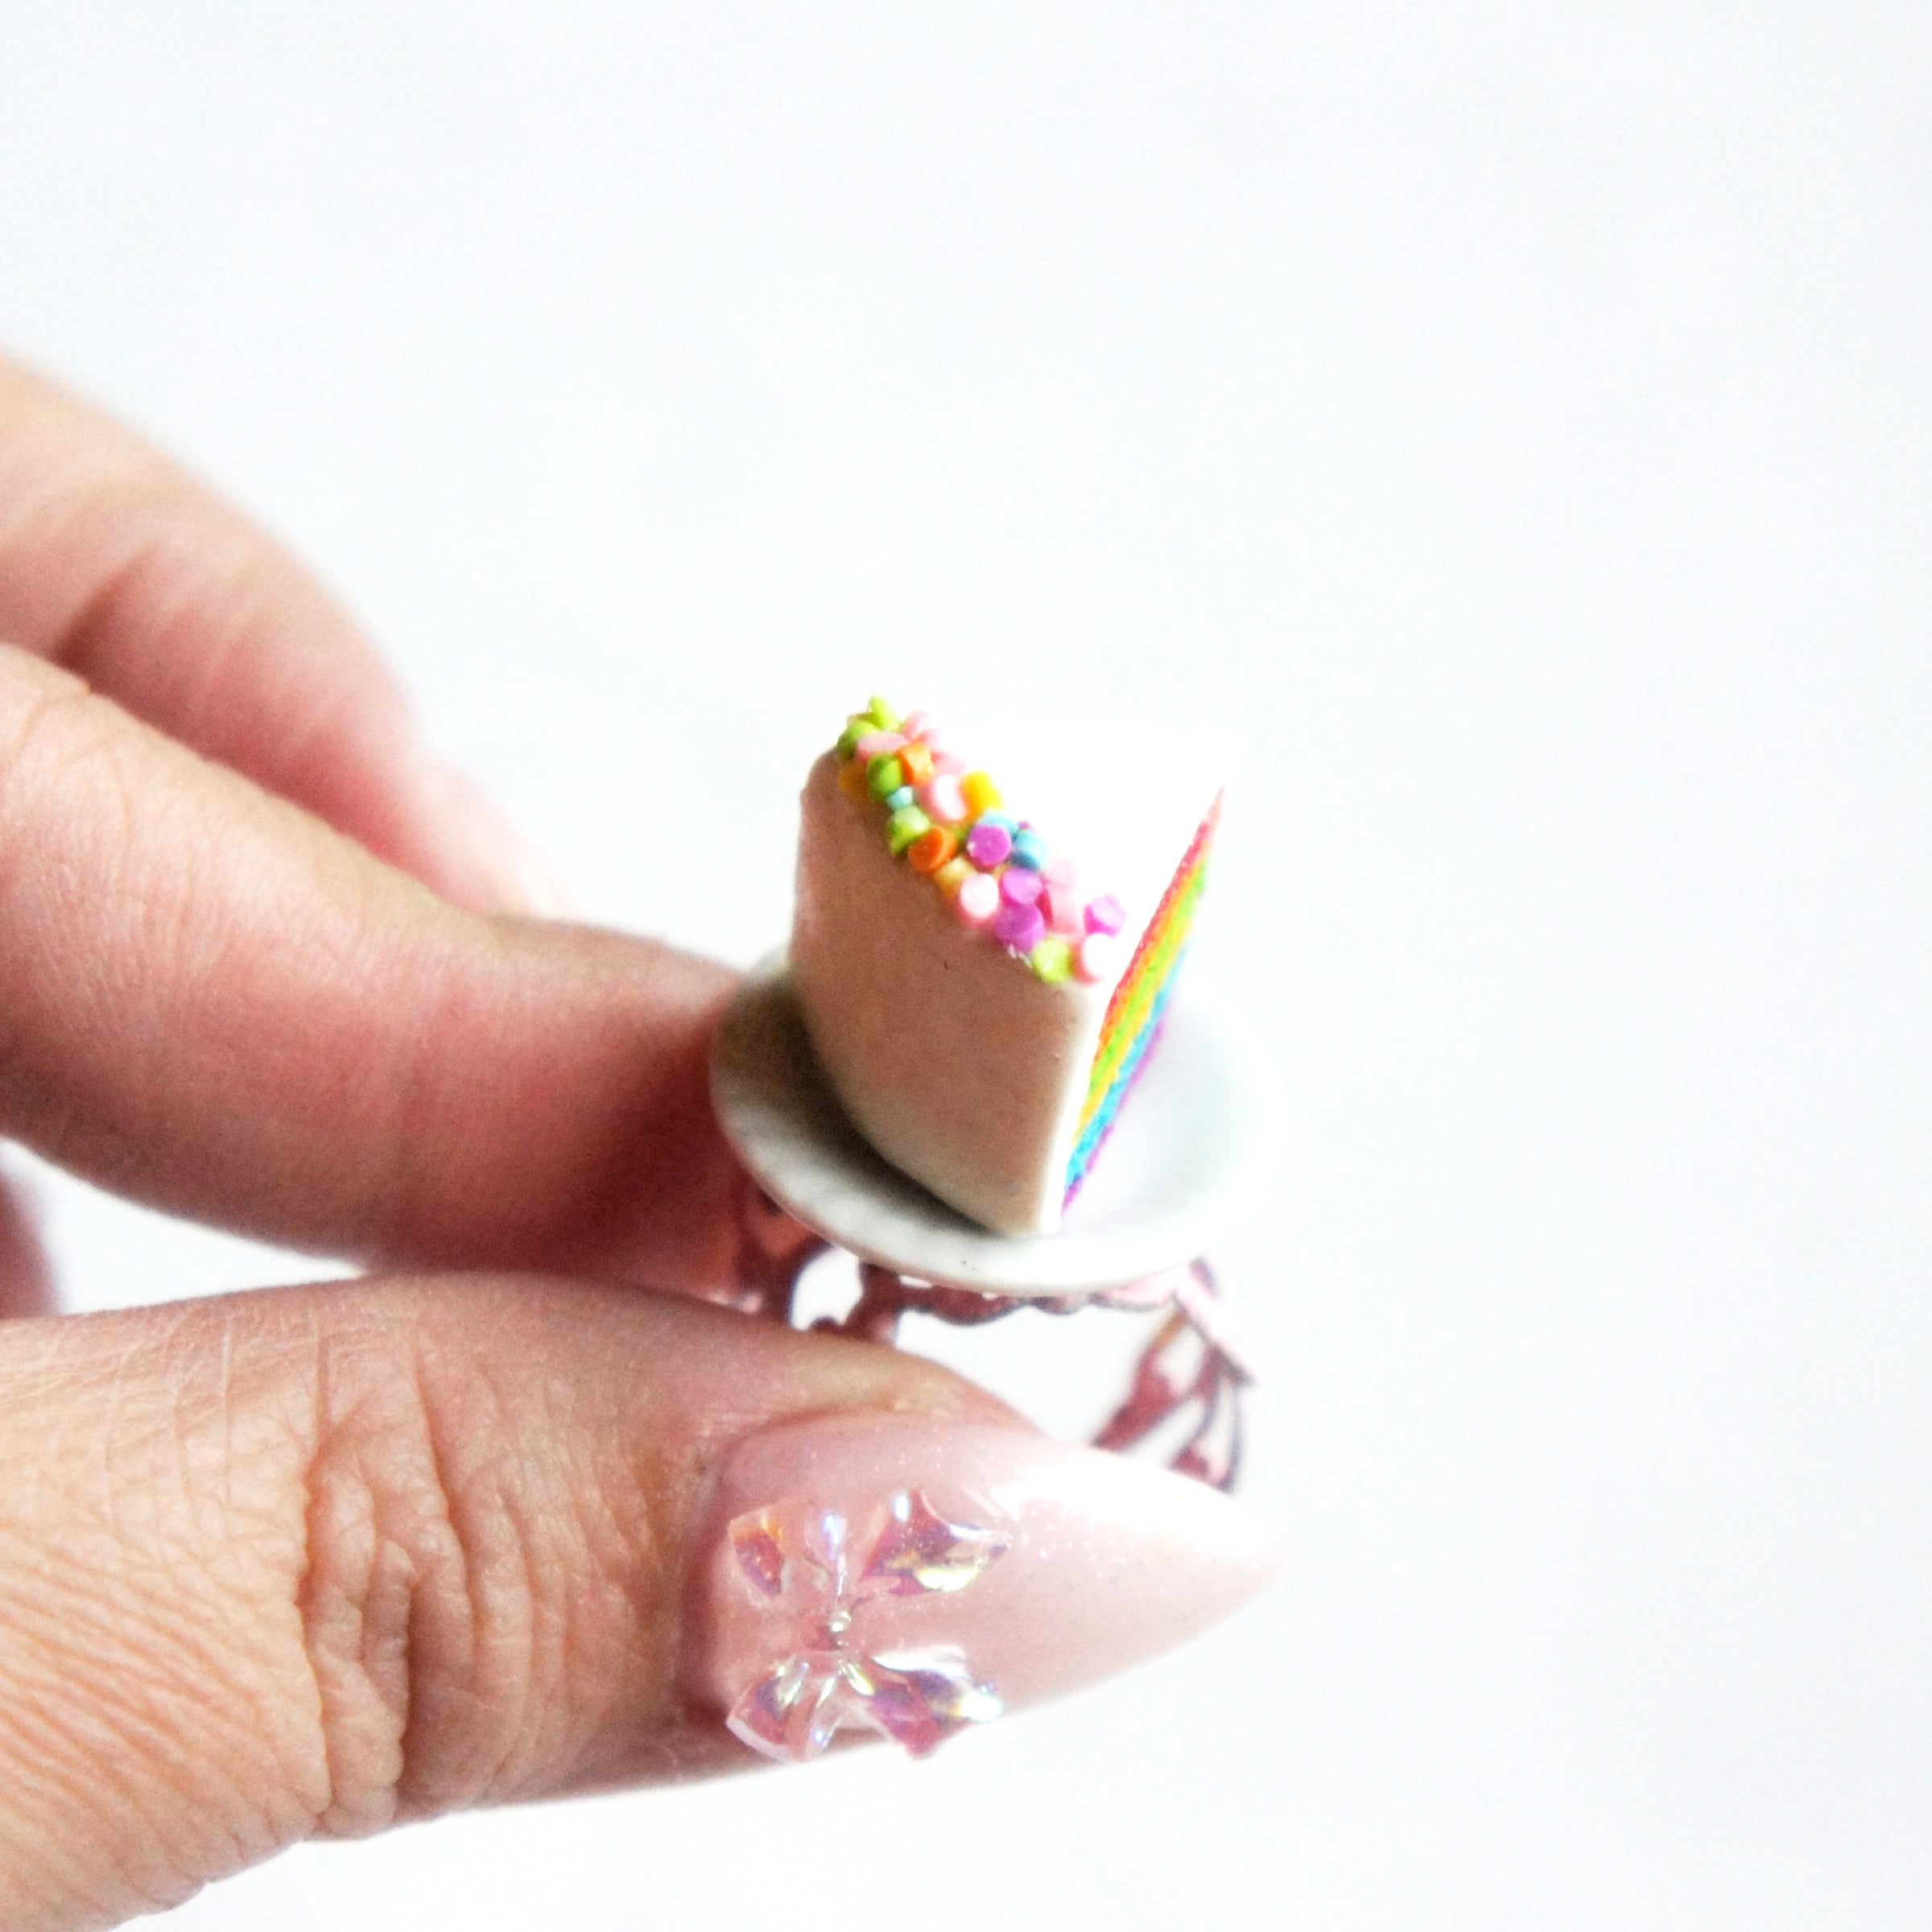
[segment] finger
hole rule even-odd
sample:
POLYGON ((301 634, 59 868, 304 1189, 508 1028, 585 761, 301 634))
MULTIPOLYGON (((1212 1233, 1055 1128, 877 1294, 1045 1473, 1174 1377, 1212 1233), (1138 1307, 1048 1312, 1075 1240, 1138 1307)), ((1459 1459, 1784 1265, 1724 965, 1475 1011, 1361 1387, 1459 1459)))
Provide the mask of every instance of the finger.
POLYGON ((38 1217, 21 1183, 0 1173, 0 1319, 52 1313, 58 1304, 54 1274, 39 1235, 38 1217))
POLYGON ((455 902, 483 910, 551 910, 546 889, 521 846, 479 797, 424 755, 399 691, 350 619, 282 548, 128 432, 19 367, 0 360, 0 636, 64 665, 159 729, 310 810, 455 902))
POLYGON ((1186 1479, 1046 1442, 945 1372, 891 1351, 784 1330, 680 1300, 539 1280, 469 1278, 299 1290, 0 1329, 0 1923, 21 1930, 118 1922, 312 1833, 353 1834, 461 1806, 691 1774, 758 1761, 724 1720, 782 1757, 815 1740, 758 1724, 770 1680, 844 1686, 823 1716, 870 1715, 912 1745, 1108 1672, 1192 1633, 1248 1595, 1268 1573, 1270 1541, 1240 1506, 1186 1479), (931 1662, 883 1699, 873 1656, 912 1646, 931 1662), (839 1579, 815 1563, 842 1523, 848 1560, 839 1579))
POLYGON ((33 657, 0 646, 0 1130, 118 1192, 293 1245, 416 1264, 566 1266, 709 1291, 736 1285, 738 1169, 710 1113, 708 1044, 733 981, 723 970, 662 947, 536 922, 486 923, 450 908, 308 816, 189 753, 33 657))

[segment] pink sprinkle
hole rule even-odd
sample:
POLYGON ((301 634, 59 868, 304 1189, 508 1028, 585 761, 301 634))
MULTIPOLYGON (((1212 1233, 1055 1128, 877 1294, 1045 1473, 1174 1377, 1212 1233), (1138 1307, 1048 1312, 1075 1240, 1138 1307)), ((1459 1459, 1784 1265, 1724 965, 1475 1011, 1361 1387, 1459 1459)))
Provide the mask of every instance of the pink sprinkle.
POLYGON ((1039 875, 1020 866, 1011 866, 999 874, 1001 892, 1003 901, 1008 904, 1031 906, 1039 900, 1044 886, 1039 875))
POLYGON ((1084 914, 1077 894, 1063 889, 1049 886, 1039 902, 1053 933, 1066 939, 1078 939, 1084 934, 1084 914))
POLYGON ((981 822, 975 826, 967 840, 967 852, 976 865, 989 869, 1003 864, 1009 856, 1012 849, 1012 837, 1003 826, 981 822))
POLYGON ((908 741, 900 732, 874 732, 860 739, 856 745, 856 754, 862 764, 874 757, 898 751, 908 741))
POLYGON ((969 927, 981 927, 994 918, 1001 906, 999 886, 995 877, 988 873, 976 873, 962 882, 954 903, 960 919, 969 927))
POLYGON ((1090 934, 1080 943, 1075 952, 1075 969, 1078 978, 1087 983, 1101 982, 1113 977, 1118 948, 1117 941, 1109 935, 1096 932, 1090 934))
POLYGON ((1008 947, 1022 953, 1030 953, 1045 933, 1045 921, 1035 906, 1009 903, 1003 905, 993 922, 993 935, 1008 947))
POLYGON ((1125 910, 1118 898, 1112 894, 1104 894, 1091 900, 1085 907, 1084 921, 1089 932, 1111 935, 1120 932, 1125 923, 1125 910))
POLYGON ((929 741, 933 725, 930 714, 922 710, 915 710, 905 718, 902 728, 907 740, 915 739, 929 741))
POLYGON ((934 749, 935 771, 943 775, 963 776, 970 768, 964 758, 953 753, 934 749))
POLYGON ((1074 867, 1065 859, 1051 860, 1040 875, 1046 888, 1040 902, 1051 931, 1060 936, 1078 939, 1085 931, 1084 907, 1078 892, 1074 867))
POLYGON ((949 774, 936 776, 919 792, 923 808, 935 824, 951 826, 962 823, 968 814, 958 778, 949 774))

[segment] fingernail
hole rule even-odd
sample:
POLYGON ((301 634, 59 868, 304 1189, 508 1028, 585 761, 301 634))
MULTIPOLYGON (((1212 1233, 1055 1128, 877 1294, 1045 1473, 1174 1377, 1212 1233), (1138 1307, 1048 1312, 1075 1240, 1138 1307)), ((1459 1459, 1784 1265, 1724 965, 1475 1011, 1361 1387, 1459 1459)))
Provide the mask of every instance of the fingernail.
POLYGON ((1067 1447, 1018 1428, 899 1418, 840 1418, 782 1425, 742 1443, 725 1464, 696 1578, 691 1688, 744 1743, 773 1758, 792 1762, 818 1756, 840 1729, 875 1730, 921 1756, 961 1728, 1106 1676, 1183 1641, 1216 1622, 1258 1591, 1278 1566, 1278 1538, 1255 1513, 1197 1482, 1110 1454, 1067 1447))
POLYGON ((553 873, 476 780, 458 768, 440 766, 432 774, 444 821, 473 865, 485 897, 494 901, 497 908, 544 918, 568 917, 573 909, 568 895, 553 873))

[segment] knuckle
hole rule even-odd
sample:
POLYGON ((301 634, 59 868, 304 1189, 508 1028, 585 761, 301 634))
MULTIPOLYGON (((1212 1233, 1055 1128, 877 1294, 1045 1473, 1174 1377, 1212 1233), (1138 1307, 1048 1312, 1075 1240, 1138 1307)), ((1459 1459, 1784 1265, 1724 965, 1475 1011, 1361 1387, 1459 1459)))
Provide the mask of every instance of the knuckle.
POLYGON ((568 1775, 609 1701, 621 1693, 638 1618, 662 1607, 637 1603, 637 1531, 606 1534, 602 1519, 632 1513, 591 1505, 561 1471, 568 1459, 532 1448, 550 1433, 527 1389, 502 1387, 481 1365, 411 1339, 399 1365, 391 1335, 365 1357, 353 1343, 330 1344, 321 1383, 321 1417, 308 1481, 308 1567, 299 1603, 308 1661, 320 1696, 329 1796, 318 1827, 331 1835, 357 1835, 402 1820, 541 1790, 568 1775))

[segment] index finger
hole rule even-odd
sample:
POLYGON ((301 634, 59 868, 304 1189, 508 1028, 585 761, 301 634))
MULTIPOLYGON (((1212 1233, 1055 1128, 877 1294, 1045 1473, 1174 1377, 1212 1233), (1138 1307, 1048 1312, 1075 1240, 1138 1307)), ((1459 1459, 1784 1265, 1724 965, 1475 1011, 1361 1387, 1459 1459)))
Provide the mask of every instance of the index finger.
POLYGON ((401 691, 350 617, 283 547, 127 431, 20 367, 0 358, 0 638, 64 667, 155 728, 313 812, 453 902, 477 910, 535 909, 529 866, 483 804, 423 752, 401 691))
POLYGON ((736 1287, 741 1172, 714 1121, 707 1093, 708 1044, 733 981, 727 970, 666 946, 543 921, 480 919, 452 907, 306 815, 141 724, 64 673, 0 646, 0 1131, 122 1194, 292 1245, 398 1263, 568 1269, 704 1292, 736 1287))

